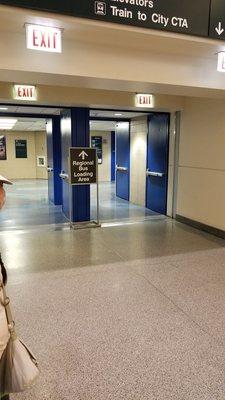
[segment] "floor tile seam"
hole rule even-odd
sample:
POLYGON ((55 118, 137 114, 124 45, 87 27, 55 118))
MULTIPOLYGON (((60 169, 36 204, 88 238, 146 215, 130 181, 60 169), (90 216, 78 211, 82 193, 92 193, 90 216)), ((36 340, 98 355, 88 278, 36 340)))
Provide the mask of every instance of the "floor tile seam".
POLYGON ((119 257, 121 261, 125 262, 128 261, 124 259, 116 250, 111 247, 107 239, 104 239, 101 235, 100 237, 100 241, 102 245, 107 247, 108 245, 108 250, 113 254, 114 254, 119 257))
POLYGON ((137 273, 133 271, 129 271, 128 273, 132 274, 130 275, 138 276, 145 280, 148 284, 149 285, 153 287, 159 294, 165 298, 176 308, 186 317, 188 321, 192 322, 202 333, 206 334, 209 338, 213 340, 216 345, 223 348, 224 350, 224 344, 223 342, 218 340, 215 336, 212 335, 206 330, 193 318, 180 306, 171 298, 146 277, 140 273, 137 273))

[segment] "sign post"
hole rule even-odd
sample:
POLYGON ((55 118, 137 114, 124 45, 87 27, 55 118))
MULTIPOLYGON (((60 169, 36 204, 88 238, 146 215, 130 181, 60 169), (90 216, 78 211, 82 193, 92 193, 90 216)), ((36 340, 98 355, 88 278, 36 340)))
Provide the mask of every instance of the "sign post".
POLYGON ((100 227, 99 214, 99 194, 98 171, 98 164, 97 153, 96 149, 90 148, 85 148, 71 147, 69 150, 69 179, 70 201, 70 224, 71 228, 97 227, 100 227), (90 185, 95 183, 97 187, 97 216, 96 220, 75 224, 72 221, 72 196, 71 189, 73 185, 90 185))

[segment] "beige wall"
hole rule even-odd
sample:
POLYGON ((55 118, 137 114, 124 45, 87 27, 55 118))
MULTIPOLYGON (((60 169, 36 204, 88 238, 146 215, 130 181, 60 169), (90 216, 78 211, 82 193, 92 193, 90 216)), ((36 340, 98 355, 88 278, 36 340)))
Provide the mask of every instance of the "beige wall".
POLYGON ((39 179, 48 179, 47 166, 47 147, 46 136, 46 132, 39 132, 35 134, 35 142, 36 162, 36 178, 39 179), (45 167, 38 167, 37 164, 37 157, 39 156, 44 156, 45 158, 46 163, 45 167))
POLYGON ((6 137, 7 157, 7 161, 0 161, 0 170, 2 175, 5 175, 11 179, 31 179, 36 178, 36 164, 35 141, 35 133, 31 132, 2 132, 6 137), (20 139, 27 140, 27 159, 17 159, 15 153, 15 139, 20 139))
POLYGON ((102 136, 103 152, 102 164, 98 164, 98 170, 99 182, 110 182, 111 180, 111 132, 97 131, 91 131, 90 135, 93 136, 102 136))
POLYGON ((224 101, 199 99, 192 98, 186 100, 185 110, 182 112, 181 121, 181 132, 180 145, 179 168, 178 193, 177 214, 220 229, 225 230, 225 105, 224 101))
POLYGON ((130 201, 135 204, 145 207, 146 199, 146 169, 147 147, 147 117, 142 117, 131 120, 131 128, 130 145, 130 201))
POLYGON ((0 133, 6 137, 7 155, 7 161, 0 161, 0 174, 4 175, 11 179, 37 179, 35 178, 43 179, 47 179, 46 173, 38 171, 41 168, 37 168, 37 155, 43 155, 44 150, 46 155, 45 132, 38 133, 34 132, 20 132, 4 131, 0 133), (27 159, 17 159, 15 153, 15 139, 20 139, 27 140, 27 159), (42 148, 44 149, 41 154, 38 153, 42 148), (36 148, 39 151, 36 154, 36 148))
MULTIPOLYGON (((0 57, 0 63, 1 79, 12 82, 37 83, 67 86, 89 87, 97 89, 107 89, 146 92, 203 96, 212 93, 224 97, 225 81, 223 75, 216 70, 217 52, 224 50, 223 42, 213 41, 209 39, 134 27, 81 19, 29 10, 16 9, 0 6, 0 29, 1 33, 0 52, 5 57, 0 57), (24 27, 26 23, 32 23, 37 22, 42 25, 49 24, 63 29, 63 54, 55 54, 30 50, 26 49, 26 31, 24 27), (98 62, 104 58, 104 62, 98 62)), ((40 101, 49 99, 40 97, 40 101)))

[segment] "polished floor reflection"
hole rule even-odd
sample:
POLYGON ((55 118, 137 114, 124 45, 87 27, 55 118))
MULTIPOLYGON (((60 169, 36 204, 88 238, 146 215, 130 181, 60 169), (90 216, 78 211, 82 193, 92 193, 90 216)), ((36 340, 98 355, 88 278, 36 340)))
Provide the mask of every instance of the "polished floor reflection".
MULTIPOLYGON (((131 203, 116 196, 116 187, 115 183, 107 182, 103 182, 99 184, 99 193, 100 215, 100 221, 102 222, 125 221, 123 222, 136 221, 143 221, 153 217, 163 217, 158 214, 144 207, 139 206, 131 203)), ((92 219, 96 219, 96 198, 97 190, 96 185, 91 185, 91 213, 92 219)))
POLYGON ((16 320, 18 333, 33 350, 39 360, 41 371, 40 379, 34 388, 22 394, 12 395, 12 400, 47 400, 51 399, 74 400, 224 400, 225 386, 225 318, 224 314, 225 294, 225 241, 167 219, 163 220, 152 220, 131 225, 73 231, 68 230, 5 232, 0 234, 0 248, 9 272, 8 290, 11 297, 16 320))
POLYGON ((13 186, 5 186, 7 199, 4 209, 0 215, 0 230, 15 229, 19 229, 25 226, 47 225, 52 224, 57 224, 67 222, 66 218, 62 214, 61 206, 55 206, 49 203, 48 198, 48 185, 46 180, 17 180, 13 182, 13 186))
MULTIPOLYGON (((40 226, 46 226, 54 224, 60 224, 69 223, 63 214, 61 206, 55 206, 49 203, 48 196, 48 185, 46 180, 15 180, 13 186, 6 186, 7 198, 6 205, 3 211, 0 215, 0 230, 23 229, 23 227, 40 226)), ((152 218, 161 218, 163 217, 143 207, 138 206, 116 197, 115 192, 115 184, 107 183, 102 183, 99 185, 100 201, 100 220, 103 222, 132 222, 143 221, 152 218)), ((91 209, 92 219, 96 219, 96 185, 91 185, 91 209)))

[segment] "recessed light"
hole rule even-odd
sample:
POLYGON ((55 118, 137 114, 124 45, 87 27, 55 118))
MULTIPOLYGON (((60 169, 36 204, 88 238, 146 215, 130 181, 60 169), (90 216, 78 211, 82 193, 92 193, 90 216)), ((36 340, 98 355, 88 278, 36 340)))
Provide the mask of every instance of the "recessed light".
POLYGON ((0 118, 0 129, 3 130, 11 130, 16 123, 17 121, 17 119, 7 118, 0 118))
POLYGON ((12 130, 13 126, 12 125, 8 125, 4 126, 5 125, 0 125, 0 130, 12 130))
POLYGON ((0 107, 0 110, 8 110, 8 107, 0 107))
POLYGON ((122 116, 124 114, 120 113, 116 113, 113 115, 118 116, 122 116))
POLYGON ((17 119, 11 118, 0 118, 0 125, 1 123, 4 124, 10 124, 14 125, 17 121, 17 119))

